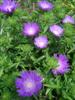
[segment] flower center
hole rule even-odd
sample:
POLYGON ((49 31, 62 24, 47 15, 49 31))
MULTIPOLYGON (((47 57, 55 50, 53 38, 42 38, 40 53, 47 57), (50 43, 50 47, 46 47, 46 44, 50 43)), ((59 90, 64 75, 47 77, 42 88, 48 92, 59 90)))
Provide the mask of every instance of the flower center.
POLYGON ((44 42, 39 42, 39 45, 42 46, 44 45, 44 42))
POLYGON ((13 6, 8 5, 7 7, 6 5, 6 10, 11 11, 12 7, 13 6))
POLYGON ((57 30, 54 30, 54 32, 56 35, 59 34, 57 30))
POLYGON ((46 3, 43 3, 42 6, 44 8, 48 8, 50 6, 46 3))
POLYGON ((33 88, 34 86, 34 82, 30 80, 28 80, 24 82, 24 85, 28 90, 33 88))
POLYGON ((32 28, 29 29, 29 34, 33 35, 34 33, 34 29, 32 28))
POLYGON ((30 82, 25 85, 29 88, 32 88, 33 86, 34 85, 30 82))

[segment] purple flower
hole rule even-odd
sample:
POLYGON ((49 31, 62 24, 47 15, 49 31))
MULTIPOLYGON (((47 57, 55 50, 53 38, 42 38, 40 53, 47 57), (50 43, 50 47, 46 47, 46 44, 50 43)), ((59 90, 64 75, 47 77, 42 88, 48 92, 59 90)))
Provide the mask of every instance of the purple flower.
POLYGON ((25 71, 21 73, 20 77, 16 79, 16 84, 17 92, 18 92, 20 96, 31 96, 38 93, 39 91, 42 87, 42 77, 39 75, 34 71, 25 71))
POLYGON ((47 11, 54 9, 53 8, 53 4, 45 0, 41 0, 43 1, 39 1, 38 4, 38 5, 42 10, 47 11))
POLYGON ((63 74, 69 71, 70 70, 69 66, 70 67, 68 62, 69 62, 67 57, 65 56, 67 55, 59 54, 61 55, 55 54, 54 55, 54 56, 58 62, 58 67, 54 69, 52 69, 52 73, 55 75, 59 74, 63 74))
POLYGON ((39 36, 35 38, 34 41, 35 46, 42 49, 42 48, 46 48, 48 44, 48 40, 46 36, 39 36))
POLYGON ((18 3, 17 3, 13 0, 3 0, 3 2, 0 6, 0 11, 6 14, 10 14, 18 7, 18 3))
POLYGON ((62 21, 64 23, 68 23, 75 24, 75 21, 73 17, 68 15, 66 16, 65 17, 62 21))
POLYGON ((39 25, 36 23, 30 22, 32 23, 29 22, 27 23, 25 23, 23 27, 23 34, 26 36, 34 36, 38 34, 40 30, 39 25))
POLYGON ((62 36, 64 31, 63 28, 62 28, 58 25, 55 24, 51 26, 50 27, 49 29, 55 36, 60 37, 62 36))

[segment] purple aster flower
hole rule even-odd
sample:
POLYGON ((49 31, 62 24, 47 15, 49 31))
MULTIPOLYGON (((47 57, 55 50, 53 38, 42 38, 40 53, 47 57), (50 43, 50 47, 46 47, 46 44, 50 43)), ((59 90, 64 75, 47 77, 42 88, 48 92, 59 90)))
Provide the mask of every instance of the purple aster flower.
POLYGON ((39 36, 35 38, 34 41, 35 46, 42 49, 42 48, 46 48, 48 44, 48 40, 46 36, 39 36))
POLYGON ((23 34, 26 36, 33 36, 37 35, 40 30, 39 25, 36 23, 30 22, 32 23, 29 22, 27 23, 25 23, 23 27, 23 34))
POLYGON ((41 0, 43 1, 39 1, 38 4, 38 5, 40 8, 41 9, 45 11, 48 11, 53 9, 53 4, 45 0, 41 0))
POLYGON ((68 23, 75 24, 75 21, 73 17, 68 15, 66 16, 65 17, 62 21, 64 23, 68 23))
POLYGON ((63 28, 62 28, 58 25, 55 24, 51 26, 50 27, 49 29, 55 36, 60 37, 62 36, 64 31, 63 28))
POLYGON ((58 62, 58 67, 54 69, 52 69, 52 73, 55 75, 59 74, 63 74, 69 71, 70 70, 69 66, 70 67, 68 62, 69 62, 67 57, 65 56, 67 55, 59 54, 61 55, 55 54, 54 55, 54 56, 58 62))
POLYGON ((39 91, 42 87, 42 77, 39 75, 34 71, 23 71, 20 76, 20 77, 16 79, 16 84, 17 92, 18 92, 20 96, 31 96, 38 93, 39 91))
POLYGON ((0 11, 6 14, 10 14, 18 7, 18 3, 17 3, 13 0, 3 0, 3 2, 0 6, 0 11))

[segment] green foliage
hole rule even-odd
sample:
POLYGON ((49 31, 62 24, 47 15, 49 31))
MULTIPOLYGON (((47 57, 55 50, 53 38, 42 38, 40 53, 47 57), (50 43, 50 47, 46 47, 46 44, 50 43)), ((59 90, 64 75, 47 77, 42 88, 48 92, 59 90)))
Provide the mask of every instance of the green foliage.
POLYGON ((23 0, 18 0, 20 3, 21 4, 19 8, 14 12, 12 16, 8 16, 2 13, 0 13, 0 100, 75 100, 75 26, 70 24, 62 24, 61 21, 67 14, 71 15, 75 17, 75 12, 74 14, 75 8, 75 0, 48 0, 51 1, 54 5, 54 9, 51 11, 47 12, 43 12, 39 10, 36 4, 37 1, 35 0, 29 0, 21 1, 23 0), (43 87, 39 94, 37 96, 27 97, 23 98, 18 96, 17 92, 16 94, 15 80, 22 70, 31 70, 35 70, 42 75, 43 79, 43 87), (40 26, 40 30, 41 30, 39 34, 42 35, 47 35, 49 40, 49 45, 47 49, 42 50, 36 49, 32 41, 33 39, 28 38, 24 36, 23 37, 22 30, 23 23, 28 22, 28 21, 37 22, 38 22, 40 26), (64 76, 59 75, 54 77, 50 71, 50 69, 55 68, 59 65, 58 64, 55 58, 53 57, 54 53, 59 53, 66 54, 70 61, 70 65, 71 69, 69 73, 64 75, 64 76), (64 36, 59 39, 55 37, 48 31, 49 25, 55 24, 60 24, 64 29, 64 36), (34 10, 33 7, 33 2, 34 4, 34 10))

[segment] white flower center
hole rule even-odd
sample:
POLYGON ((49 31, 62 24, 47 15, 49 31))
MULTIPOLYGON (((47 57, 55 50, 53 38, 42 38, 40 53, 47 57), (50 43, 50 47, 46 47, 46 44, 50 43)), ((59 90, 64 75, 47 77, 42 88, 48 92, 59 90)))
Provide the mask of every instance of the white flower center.
POLYGON ((48 8, 49 7, 48 4, 45 4, 41 6, 44 8, 48 8))
POLYGON ((6 6, 6 9, 9 11, 11 11, 12 6, 8 6, 10 5, 6 6))
POLYGON ((27 88, 32 88, 33 87, 33 83, 29 82, 26 84, 27 88))
POLYGON ((39 42, 39 45, 42 46, 44 45, 44 42, 40 41, 42 42, 39 42))
POLYGON ((58 35, 58 31, 56 30, 54 30, 54 32, 57 36, 58 35))
POLYGON ((27 89, 28 90, 32 89, 32 87, 33 89, 35 85, 33 81, 29 80, 26 80, 24 83, 24 85, 27 89))
POLYGON ((34 29, 32 28, 29 29, 29 34, 32 35, 34 34, 34 29))

